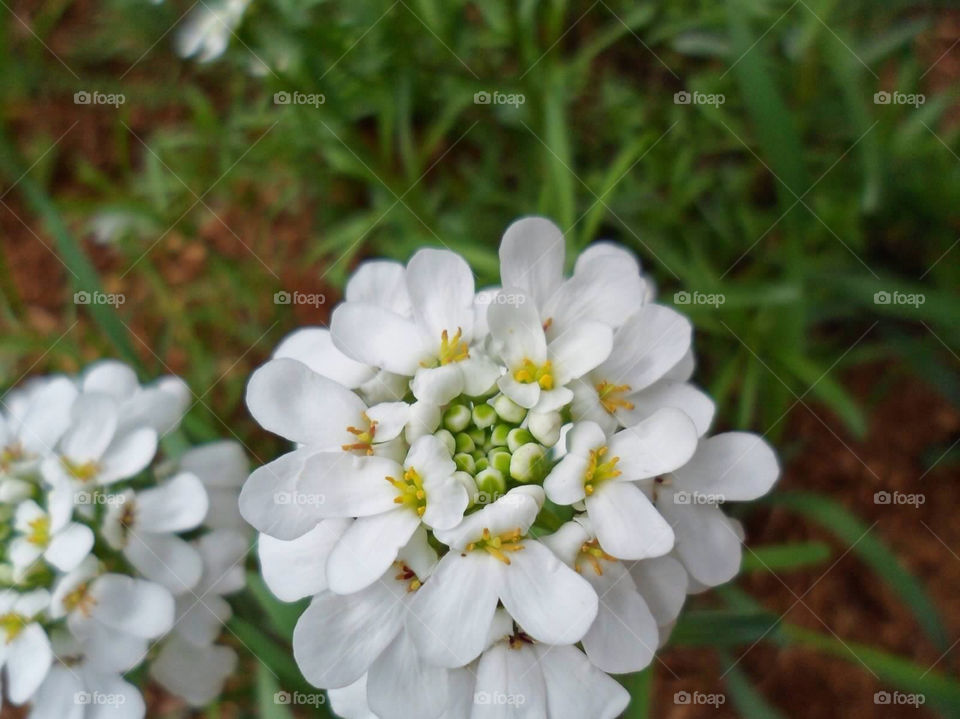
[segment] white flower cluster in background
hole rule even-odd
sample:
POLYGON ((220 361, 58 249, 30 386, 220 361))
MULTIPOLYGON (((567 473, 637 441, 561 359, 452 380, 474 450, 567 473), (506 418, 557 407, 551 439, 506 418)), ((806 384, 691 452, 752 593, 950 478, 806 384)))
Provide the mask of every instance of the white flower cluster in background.
POLYGON ((717 505, 757 497, 768 491, 780 473, 774 452, 759 436, 736 431, 707 437, 714 403, 689 380, 694 368, 689 320, 655 301, 634 255, 618 245, 595 243, 577 258, 570 277, 564 275, 565 247, 561 230, 543 218, 523 218, 507 228, 500 249, 502 287, 478 290, 466 260, 451 251, 423 249, 405 265, 378 260, 361 265, 347 284, 345 301, 333 311, 331 328, 305 328, 289 336, 249 381, 247 405, 261 426, 295 443, 296 449, 253 472, 241 492, 240 512, 260 532, 259 557, 267 585, 284 602, 312 597, 292 636, 295 659, 307 680, 328 691, 335 711, 348 718, 616 717, 630 696, 611 676, 645 668, 675 622, 686 594, 729 581, 739 570, 742 531, 717 505))
POLYGON ((245 581, 242 562, 249 542, 236 506, 237 493, 250 468, 241 447, 235 442, 216 442, 190 449, 173 460, 159 461, 158 440, 178 426, 190 398, 184 382, 172 376, 142 387, 132 369, 118 361, 102 361, 91 366, 79 377, 56 375, 34 378, 3 396, 0 423, 0 659, 3 695, 14 705, 30 704, 30 719, 53 719, 109 716, 136 719, 145 715, 142 694, 122 676, 147 661, 152 677, 193 705, 204 705, 217 696, 236 663, 234 650, 215 643, 231 609, 223 596, 241 589, 245 581))

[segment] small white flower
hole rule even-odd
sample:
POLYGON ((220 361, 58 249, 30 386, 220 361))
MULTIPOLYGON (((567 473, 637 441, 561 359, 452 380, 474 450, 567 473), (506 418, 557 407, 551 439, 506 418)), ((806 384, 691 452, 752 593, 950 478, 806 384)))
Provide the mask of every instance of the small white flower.
POLYGON ((37 619, 49 606, 50 596, 44 589, 21 594, 6 588, 0 594, 0 669, 5 669, 6 676, 5 689, 12 703, 18 705, 28 701, 43 681, 49 670, 53 656, 49 639, 37 619))
POLYGON ((244 532, 248 530, 248 526, 241 517, 237 503, 240 490, 249 473, 249 462, 241 444, 233 440, 221 440, 194 447, 181 455, 176 464, 177 470, 195 475, 203 484, 209 499, 209 509, 203 521, 204 526, 214 529, 230 529, 244 532))
POLYGON ((183 57, 196 56, 197 60, 202 63, 213 61, 226 51, 231 36, 242 20, 250 0, 210 0, 210 4, 202 2, 201 7, 195 8, 177 32, 176 41, 176 51, 183 57))
POLYGON ((228 647, 217 645, 199 645, 185 639, 179 634, 175 634, 164 642, 156 658, 151 664, 150 670, 151 676, 168 690, 181 697, 193 707, 202 707, 215 700, 222 691, 225 680, 235 671, 238 660, 236 652, 228 647))
POLYGON ((72 493, 65 490, 54 490, 47 494, 48 509, 44 510, 34 500, 26 500, 19 505, 15 514, 14 528, 19 535, 10 543, 9 555, 15 569, 15 575, 22 578, 41 556, 51 566, 62 571, 71 571, 87 556, 94 544, 94 535, 89 527, 71 520, 73 505, 72 493))
MULTIPOLYGON (((75 383, 65 377, 56 376, 49 378, 37 378, 20 389, 10 392, 4 399, 3 406, 5 411, 0 414, 0 477, 3 481, 25 475, 34 470, 40 459, 52 453, 62 435, 70 425, 70 408, 78 394, 75 383)), ((0 497, 0 501, 13 501, 15 497, 6 498, 0 497)))

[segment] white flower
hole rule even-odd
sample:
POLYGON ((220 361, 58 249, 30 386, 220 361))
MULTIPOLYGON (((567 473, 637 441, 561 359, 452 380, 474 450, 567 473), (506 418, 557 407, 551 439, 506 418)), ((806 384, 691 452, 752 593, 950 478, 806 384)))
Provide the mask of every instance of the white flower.
MULTIPOLYGON (((588 372, 608 358, 612 347, 613 333, 609 326, 593 321, 585 321, 574 325, 548 342, 536 308, 532 302, 520 301, 516 303, 496 303, 489 308, 487 315, 494 351, 506 366, 506 372, 496 381, 501 391, 520 406, 541 413, 558 410, 571 401, 573 393, 566 385, 588 372)), ((503 293, 525 298, 520 290, 504 289, 503 293)))
MULTIPOLYGON (((3 400, 4 412, 0 413, 0 476, 5 482, 8 478, 22 476, 32 471, 40 459, 52 453, 62 435, 69 428, 70 420, 69 409, 78 394, 75 384, 66 377, 56 376, 49 378, 35 379, 22 388, 10 392, 3 400)), ((10 501, 1 496, 0 501, 10 501)))
POLYGON ((34 500, 27 500, 18 505, 13 526, 19 535, 11 542, 9 554, 15 569, 15 576, 22 579, 40 557, 52 566, 62 571, 71 571, 87 556, 94 544, 94 535, 90 528, 82 524, 70 521, 73 508, 72 495, 68 491, 55 490, 47 494, 48 510, 43 510, 34 500))
POLYGON ((203 483, 209 502, 209 509, 203 521, 204 526, 214 529, 230 529, 238 531, 247 531, 248 525, 242 520, 237 503, 240 490, 249 473, 249 462, 241 445, 234 440, 223 440, 209 443, 192 448, 181 455, 176 464, 177 470, 195 475, 203 483))
POLYGON ((539 487, 520 487, 509 492, 495 502, 468 516, 455 528, 435 535, 452 549, 441 559, 436 571, 417 594, 411 606, 417 621, 410 622, 410 630, 421 654, 431 663, 448 667, 462 666, 477 657, 483 649, 499 601, 532 637, 549 644, 570 644, 580 640, 596 616, 597 596, 588 583, 556 558, 544 545, 526 535, 542 504, 543 492, 539 487))
POLYGON ((43 628, 36 620, 49 605, 50 597, 46 591, 38 590, 21 594, 6 588, 0 594, 0 669, 5 669, 6 675, 5 690, 12 703, 19 705, 29 700, 46 676, 51 664, 53 655, 49 640, 43 628))
POLYGON ((326 568, 329 555, 340 538, 352 523, 352 519, 323 519, 311 530, 292 540, 281 540, 261 532, 258 541, 258 554, 264 581, 273 593, 282 601, 291 602, 318 594, 328 588, 326 568))
POLYGON ((183 58, 195 56, 200 63, 214 61, 226 50, 230 37, 242 20, 250 0, 211 0, 211 4, 202 3, 201 7, 194 9, 176 34, 176 50, 183 58))
POLYGON ((666 554, 673 545, 673 531, 635 481, 651 478, 677 469, 689 460, 697 446, 696 429, 688 417, 679 410, 664 408, 638 425, 622 430, 608 439, 599 425, 588 421, 575 424, 566 437, 568 452, 545 480, 544 487, 548 497, 557 504, 570 505, 583 501, 603 549, 620 559, 640 559, 666 554))
POLYGON ((183 380, 174 376, 163 377, 150 385, 141 386, 132 368, 115 360, 104 360, 91 365, 84 373, 81 383, 82 393, 101 393, 114 398, 117 403, 118 426, 121 431, 129 428, 143 426, 153 428, 161 437, 179 424, 189 404, 190 392, 183 380))
POLYGON ((196 585, 200 578, 203 566, 199 553, 176 533, 192 530, 200 525, 207 513, 208 499, 203 484, 194 475, 183 472, 157 486, 138 492, 128 490, 114 497, 114 502, 108 508, 102 532, 110 546, 121 551, 127 559, 143 576, 164 586, 176 595, 185 593, 196 585))
POLYGON ((216 645, 199 645, 184 639, 180 634, 175 634, 165 641, 151 667, 151 676, 168 690, 181 697, 194 707, 203 707, 216 699, 221 692, 225 681, 235 670, 238 661, 236 652, 228 647, 216 645))
POLYGON ((773 449, 759 436, 744 432, 727 432, 702 440, 691 460, 657 483, 655 491, 657 509, 673 526, 676 537, 676 554, 696 581, 707 586, 716 586, 732 579, 739 569, 741 554, 741 538, 730 520, 717 505, 727 501, 745 501, 759 497, 768 492, 779 476, 779 465, 773 449))

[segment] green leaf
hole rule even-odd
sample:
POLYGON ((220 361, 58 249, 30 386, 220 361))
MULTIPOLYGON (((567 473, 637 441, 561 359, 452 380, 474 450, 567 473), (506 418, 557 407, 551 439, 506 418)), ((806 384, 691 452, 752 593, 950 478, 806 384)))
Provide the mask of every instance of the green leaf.
POLYGON ((653 669, 651 665, 641 672, 618 679, 624 687, 628 690, 631 696, 630 704, 622 715, 623 719, 647 719, 651 716, 653 696, 653 669))
POLYGON ((737 664, 735 659, 728 652, 720 652, 719 655, 724 665, 730 667, 726 672, 726 681, 727 689, 738 712, 746 719, 784 719, 784 714, 770 704, 760 693, 747 676, 737 664))
POLYGON ((262 664, 257 667, 257 702, 259 710, 259 716, 265 719, 294 719, 292 712, 288 709, 288 705, 282 702, 283 693, 287 690, 282 690, 276 679, 267 667, 262 664))
POLYGON ((247 587, 267 616, 274 630, 282 637, 288 641, 291 639, 296 623, 308 603, 308 599, 292 603, 285 603, 275 597, 266 585, 259 572, 251 571, 247 573, 247 587))
POLYGON ((812 541, 756 547, 744 554, 741 568, 741 572, 787 570, 821 564, 831 557, 832 552, 830 546, 824 542, 812 541))

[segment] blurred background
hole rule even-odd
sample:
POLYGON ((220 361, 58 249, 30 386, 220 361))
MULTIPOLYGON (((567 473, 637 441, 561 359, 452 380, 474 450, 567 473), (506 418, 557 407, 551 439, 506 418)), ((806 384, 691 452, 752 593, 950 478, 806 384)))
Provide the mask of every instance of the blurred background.
MULTIPOLYGON (((675 0, 668 2, 489 0, 183 0, 0 0, 0 369, 4 391, 30 373, 75 370, 104 355, 135 362, 144 378, 174 371, 187 379, 196 395, 185 426, 189 440, 237 437, 259 465, 283 449, 247 417, 241 400, 247 376, 287 332, 306 324, 325 323, 351 269, 368 256, 406 259, 419 246, 447 246, 467 256, 484 284, 497 282, 497 246, 503 229, 520 214, 548 214, 564 229, 571 256, 596 238, 610 238, 632 247, 658 285, 659 299, 690 313, 697 329, 698 380, 718 401, 717 429, 752 428, 777 446, 786 470, 772 497, 736 510, 748 530, 743 573, 734 584, 692 599, 669 644, 647 672, 622 679, 634 695, 627 717, 960 717, 960 523, 956 522, 960 423, 960 12, 945 5, 898 0, 675 0)), ((276 691, 308 691, 286 648, 299 607, 278 604, 257 579, 252 556, 250 589, 236 600, 228 636, 246 658, 222 701, 199 715, 212 717, 324 715, 326 707, 278 705, 276 691)), ((187 716, 189 711, 149 688, 150 716, 187 716)))

